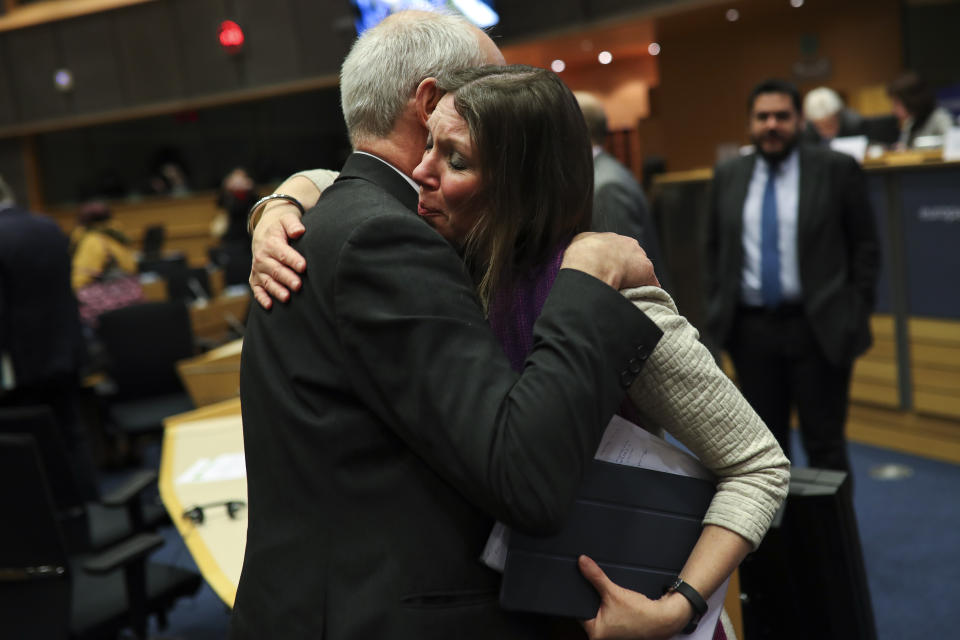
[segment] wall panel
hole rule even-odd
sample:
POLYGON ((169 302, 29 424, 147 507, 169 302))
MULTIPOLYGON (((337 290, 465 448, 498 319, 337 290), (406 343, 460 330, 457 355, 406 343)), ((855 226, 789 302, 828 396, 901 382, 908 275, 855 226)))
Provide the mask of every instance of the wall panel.
POLYGON ((235 17, 226 13, 223 0, 214 0, 199 2, 195 0, 171 0, 171 8, 181 57, 185 62, 183 67, 184 93, 188 96, 204 95, 241 88, 241 72, 242 58, 232 56, 221 47, 217 38, 219 25, 223 20, 235 17))
POLYGON ((293 25, 289 2, 285 0, 265 3, 254 0, 234 0, 237 7, 238 17, 247 37, 243 52, 245 76, 244 81, 246 85, 267 85, 293 79, 299 76, 299 58, 298 43, 293 25))
POLYGON ((116 31, 121 59, 121 67, 129 101, 133 105, 177 99, 184 96, 184 86, 178 41, 180 34, 176 33, 168 3, 163 1, 134 6, 116 13, 116 31))
POLYGON ((108 109, 116 109, 125 105, 126 99, 117 52, 115 35, 113 27, 114 13, 102 13, 54 24, 54 29, 63 51, 64 58, 73 74, 74 86, 71 96, 72 105, 76 113, 85 113, 108 109))
POLYGON ((69 113, 66 98, 53 85, 53 73, 62 66, 62 62, 52 25, 46 25, 12 32, 6 36, 6 53, 10 62, 8 67, 13 81, 11 96, 17 102, 19 119, 24 120, 39 120, 67 115, 69 113))

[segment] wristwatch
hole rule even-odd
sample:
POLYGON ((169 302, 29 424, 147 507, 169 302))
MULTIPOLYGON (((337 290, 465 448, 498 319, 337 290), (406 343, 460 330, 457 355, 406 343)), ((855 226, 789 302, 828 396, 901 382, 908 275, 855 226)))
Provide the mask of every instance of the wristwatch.
POLYGON ((699 622, 706 613, 708 609, 707 603, 701 595, 678 575, 673 582, 664 588, 664 593, 674 592, 678 592, 688 600, 694 609, 694 614, 690 621, 680 633, 689 634, 695 631, 699 622))

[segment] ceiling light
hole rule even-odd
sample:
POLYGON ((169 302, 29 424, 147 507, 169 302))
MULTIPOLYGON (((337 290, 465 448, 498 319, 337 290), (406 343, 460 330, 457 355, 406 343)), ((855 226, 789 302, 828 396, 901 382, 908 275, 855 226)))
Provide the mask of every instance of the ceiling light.
POLYGON ((560 59, 556 59, 552 61, 550 66, 551 70, 556 73, 560 73, 564 71, 566 66, 564 61, 560 59))
POLYGON ((71 70, 63 68, 56 71, 53 78, 54 84, 57 89, 63 92, 67 92, 71 91, 74 85, 74 80, 71 70))
POLYGON ((736 22, 739 18, 739 10, 732 8, 727 11, 725 15, 727 20, 731 22, 736 22))
POLYGON ((598 56, 598 61, 602 64, 606 65, 612 62, 613 56, 609 51, 601 51, 598 56))
POLYGON ((660 54, 661 50, 661 45, 656 42, 652 42, 648 47, 648 53, 652 56, 656 56, 660 54))

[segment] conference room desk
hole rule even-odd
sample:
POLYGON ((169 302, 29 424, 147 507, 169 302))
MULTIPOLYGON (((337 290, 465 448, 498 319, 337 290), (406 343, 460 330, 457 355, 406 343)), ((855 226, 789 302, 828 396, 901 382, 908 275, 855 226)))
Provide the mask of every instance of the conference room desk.
MULTIPOLYGON (((887 153, 865 164, 868 192, 876 218, 881 250, 881 261, 875 315, 871 318, 875 345, 855 364, 851 393, 852 402, 906 414, 930 417, 937 431, 960 444, 960 293, 955 280, 960 271, 960 162, 941 161, 939 151, 887 153)), ((703 327, 703 234, 708 213, 711 169, 658 175, 651 194, 665 259, 675 287, 672 293, 681 312, 697 327, 703 327)), ((901 421, 912 430, 916 420, 901 421)), ((871 412, 871 419, 884 418, 882 413, 871 412)))
POLYGON ((245 286, 226 288, 220 295, 203 302, 195 302, 191 304, 189 310, 194 337, 220 343, 226 338, 237 333, 242 335, 251 299, 249 288, 245 286))
POLYGON ((241 571, 246 539, 247 517, 246 507, 238 509, 232 519, 224 503, 228 501, 240 501, 245 505, 247 496, 239 397, 165 419, 159 479, 160 494, 164 505, 204 578, 215 592, 227 605, 232 607, 241 571), (198 506, 202 507, 204 521, 195 524, 183 514, 198 506))
POLYGON ((177 372, 192 400, 195 407, 199 408, 239 396, 239 373, 243 338, 232 341, 197 356, 179 361, 177 365, 177 372))

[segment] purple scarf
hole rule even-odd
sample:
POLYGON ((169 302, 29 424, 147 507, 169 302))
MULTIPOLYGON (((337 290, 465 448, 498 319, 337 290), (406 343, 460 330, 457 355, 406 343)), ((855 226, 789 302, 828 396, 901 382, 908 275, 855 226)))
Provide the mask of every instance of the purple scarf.
MULTIPOLYGON (((488 321, 495 335, 501 344, 514 370, 518 372, 522 371, 526 358, 533 349, 533 326, 540 313, 558 274, 566 245, 561 245, 548 262, 516 280, 512 288, 502 288, 494 293, 489 308, 488 321)), ((629 421, 640 424, 640 416, 628 396, 621 404, 618 414, 629 421)))
POLYGON ((514 370, 520 372, 533 346, 533 327, 542 310, 544 304, 558 274, 566 244, 556 250, 552 258, 543 265, 518 278, 511 288, 498 288, 490 301, 488 318, 491 327, 504 349, 514 370))

